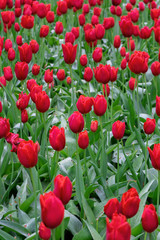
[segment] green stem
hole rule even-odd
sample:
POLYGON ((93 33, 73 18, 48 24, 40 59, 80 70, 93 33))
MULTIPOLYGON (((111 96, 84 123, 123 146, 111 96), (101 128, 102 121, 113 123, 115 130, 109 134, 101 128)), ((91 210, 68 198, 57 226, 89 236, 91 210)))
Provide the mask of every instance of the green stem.
POLYGON ((55 230, 53 229, 51 229, 51 232, 52 238, 50 239, 55 240, 56 240, 55 235, 55 230))
POLYGON ((71 96, 71 105, 73 108, 74 111, 75 105, 74 107, 75 103, 74 92, 74 85, 72 73, 72 67, 70 63, 69 66, 70 70, 71 84, 72 91, 71 96))
POLYGON ((117 146, 117 192, 118 194, 119 180, 119 141, 118 139, 117 146))
POLYGON ((147 232, 145 232, 144 236, 144 240, 148 239, 147 238, 147 232))
POLYGON ((137 110, 138 124, 138 129, 140 129, 140 125, 139 112, 139 99, 138 86, 138 77, 137 79, 137 110))
POLYGON ((102 117, 99 117, 101 130, 101 134, 102 142, 101 141, 102 147, 102 151, 100 163, 100 167, 101 175, 103 179, 106 179, 107 167, 107 165, 105 160, 105 156, 104 141, 103 127, 102 124, 102 117))
POLYGON ((158 185, 157 198, 157 214, 159 214, 159 202, 160 188, 160 171, 158 171, 158 185))
POLYGON ((52 159, 51 174, 52 179, 51 182, 52 180, 51 185, 51 191, 53 191, 54 185, 54 179, 57 174, 58 165, 59 157, 59 151, 56 151, 55 153, 55 157, 54 159, 54 155, 52 159))
POLYGON ((38 240, 38 234, 37 219, 37 199, 36 188, 34 179, 32 171, 32 168, 28 169, 30 170, 30 174, 33 187, 34 194, 35 204, 35 219, 36 233, 36 240, 38 240))
POLYGON ((150 104, 148 92, 146 78, 144 73, 144 75, 145 85, 147 98, 148 107, 151 114, 150 104))
POLYGON ((64 226, 64 218, 61 224, 61 240, 64 240, 64 235, 65 231, 64 226))
POLYGON ((146 184, 147 176, 147 155, 148 149, 147 151, 148 143, 148 134, 147 136, 146 148, 145 157, 145 175, 144 186, 146 184))

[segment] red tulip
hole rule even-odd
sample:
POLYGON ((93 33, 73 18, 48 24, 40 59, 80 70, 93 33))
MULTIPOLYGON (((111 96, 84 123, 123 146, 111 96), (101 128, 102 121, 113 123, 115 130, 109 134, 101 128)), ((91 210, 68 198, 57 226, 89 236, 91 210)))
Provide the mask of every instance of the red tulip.
POLYGON ((12 145, 11 153, 12 152, 13 152, 17 153, 17 149, 21 141, 25 140, 18 137, 20 136, 17 134, 16 134, 9 132, 5 138, 5 139, 8 143, 12 145))
POLYGON ((48 96, 45 91, 41 91, 36 94, 35 95, 36 100, 35 101, 36 107, 38 111, 43 113, 47 111, 49 109, 50 105, 50 100, 48 96))
POLYGON ((39 228, 39 237, 44 240, 49 240, 51 236, 51 230, 45 226, 43 222, 41 222, 39 228))
POLYGON ((126 51, 125 47, 121 47, 120 52, 121 56, 124 57, 126 56, 126 51))
POLYGON ((6 80, 4 76, 1 76, 0 79, 0 87, 1 87, 3 86, 1 85, 6 86, 6 80))
POLYGON ((82 55, 80 58, 80 63, 82 66, 86 66, 87 64, 87 55, 85 54, 86 55, 82 55))
POLYGON ((112 131, 114 138, 118 139, 119 141, 122 137, 123 138, 125 130, 125 122, 122 122, 118 120, 119 121, 114 122, 112 126, 112 131))
POLYGON ((61 200, 64 205, 65 205, 70 201, 72 193, 72 183, 67 175, 65 178, 64 176, 60 174, 56 176, 54 180, 54 191, 53 191, 56 196, 61 200))
POLYGON ((64 60, 67 64, 73 64, 75 60, 76 56, 77 48, 77 43, 74 47, 71 43, 67 42, 69 43, 63 44, 62 45, 64 60))
POLYGON ((46 17, 47 22, 50 23, 54 22, 54 17, 55 19, 54 12, 52 11, 48 11, 46 17))
POLYGON ((40 70, 40 66, 36 64, 35 63, 32 67, 32 73, 35 77, 36 76, 39 74, 40 70))
POLYGON ((7 81, 11 81, 13 78, 12 70, 10 66, 5 67, 3 68, 4 76, 7 81))
POLYGON ((156 96, 156 113, 160 118, 160 97, 156 96))
POLYGON ((103 65, 101 64, 97 67, 95 68, 97 69, 93 68, 96 80, 100 83, 101 83, 105 84, 109 82, 110 79, 111 69, 110 65, 103 65))
POLYGON ((0 100, 0 113, 1 113, 3 109, 2 102, 0 100))
POLYGON ((108 17, 110 18, 104 18, 103 23, 103 25, 106 30, 114 27, 115 22, 113 17, 108 17))
POLYGON ((16 41, 17 45, 21 46, 23 44, 22 37, 23 36, 19 35, 16 37, 16 41))
POLYGON ((27 108, 30 98, 30 93, 28 96, 25 92, 24 95, 22 91, 20 95, 19 93, 19 98, 17 102, 16 103, 17 108, 22 111, 23 110, 26 108, 27 108))
POLYGON ((39 35, 42 39, 42 37, 46 37, 49 33, 49 26, 47 25, 42 25, 40 29, 40 31, 39 35))
POLYGON ((9 119, 8 119, 1 117, 0 118, 0 139, 4 137, 6 137, 10 130, 10 128, 9 119))
POLYGON ((9 52, 8 51, 11 47, 12 49, 12 41, 10 39, 6 39, 5 44, 5 51, 9 52))
POLYGON ((130 70, 136 74, 145 73, 148 69, 148 61, 149 57, 148 53, 139 51, 135 51, 131 56, 129 62, 128 61, 128 65, 130 69, 130 70))
POLYGON ((120 208, 119 204, 119 200, 118 202, 117 198, 114 198, 110 199, 104 207, 104 212, 110 220, 111 219, 112 219, 113 214, 115 213, 119 213, 119 206, 120 208))
POLYGON ((25 42, 22 46, 18 46, 18 49, 20 54, 20 58, 21 62, 24 62, 29 63, 31 61, 32 57, 32 51, 31 46, 26 43, 25 42))
POLYGON ((131 77, 129 81, 129 86, 130 90, 134 90, 136 88, 137 84, 137 80, 135 78, 131 77))
POLYGON ((86 149, 88 147, 89 143, 89 139, 87 130, 83 131, 85 132, 80 132, 79 135, 78 140, 78 144, 81 149, 86 149))
POLYGON ((99 17, 101 13, 102 9, 98 7, 95 7, 94 10, 94 15, 97 15, 99 17))
POLYGON ((88 82, 90 82, 91 81, 93 77, 93 73, 91 68, 90 67, 86 67, 88 68, 85 68, 84 73, 84 79, 88 82))
POLYGON ((133 24, 129 16, 122 16, 120 21, 119 24, 121 30, 123 35, 125 36, 123 37, 131 37, 133 33, 133 24))
POLYGON ((155 119, 153 119, 147 118, 146 121, 143 126, 144 130, 146 134, 152 134, 154 131, 156 126, 156 122, 155 119))
POLYGON ((42 85, 40 86, 37 84, 32 84, 30 94, 31 98, 34 103, 36 102, 37 96, 36 95, 40 92, 42 92, 42 87, 43 89, 42 85))
POLYGON ((112 69, 111 70, 110 75, 111 73, 110 77, 110 81, 113 82, 117 80, 117 78, 118 68, 115 68, 114 66, 110 68, 112 69))
POLYGON ((28 114, 26 109, 25 109, 21 111, 21 120, 24 124, 25 123, 28 121, 28 114))
POLYGON ((46 16, 47 12, 47 8, 45 4, 43 3, 38 3, 36 11, 37 15, 41 18, 47 17, 46 16))
POLYGON ((79 23, 82 27, 85 23, 85 18, 84 14, 80 14, 78 18, 79 19, 79 23))
POLYGON ((95 26, 96 38, 100 40, 104 37, 105 33, 105 29, 103 25, 102 24, 98 24, 95 26))
POLYGON ((94 100, 94 111, 97 116, 101 116, 104 115, 107 109, 107 102, 103 95, 97 95, 97 96, 94 100))
POLYGON ((77 108, 80 113, 85 114, 90 112, 92 108, 93 102, 92 98, 88 97, 83 96, 85 95, 80 95, 80 96, 76 104, 77 108))
POLYGON ((149 147, 147 147, 150 155, 152 165, 155 169, 160 170, 160 144, 154 144, 154 147, 152 151, 149 147))
POLYGON ((120 212, 128 218, 130 218, 137 214, 139 208, 140 198, 139 198, 137 190, 134 188, 132 188, 127 191, 128 192, 123 193, 122 198, 120 204, 120 212))
POLYGON ((154 76, 158 76, 160 73, 160 62, 156 61, 152 63, 151 68, 152 73, 154 76))
POLYGON ((98 47, 94 49, 96 50, 93 51, 92 57, 95 62, 100 62, 102 59, 102 48, 98 47))
POLYGON ((44 79, 46 83, 51 83, 53 80, 53 70, 47 69, 45 72, 44 79))
POLYGON ((72 132, 77 133, 81 132, 83 130, 84 126, 84 119, 81 113, 77 111, 76 111, 68 118, 69 126, 72 132))
POLYGON ((15 50, 13 48, 9 48, 8 53, 8 59, 9 61, 13 61, 15 58, 15 50))
POLYGON ((65 43, 70 42, 72 45, 74 43, 75 39, 75 35, 71 32, 67 32, 65 35, 65 43))
POLYGON ((119 35, 116 35, 114 38, 114 46, 115 48, 119 48, 121 43, 121 40, 119 35))
POLYGON ((56 22, 55 29, 56 34, 61 34, 63 31, 63 26, 62 22, 58 22, 60 21, 56 22))
POLYGON ((38 158, 38 153, 40 149, 40 147, 37 141, 35 144, 32 140, 28 140, 28 141, 23 140, 18 146, 17 153, 18 158, 20 162, 25 168, 29 168, 33 167, 37 164, 38 158))
POLYGON ((108 218, 106 219, 107 225, 106 236, 106 240, 130 240, 131 234, 131 228, 129 224, 126 219, 126 217, 121 214, 114 213, 112 219, 112 220, 110 223, 108 218))
POLYGON ((156 210, 153 204, 149 204, 151 205, 145 205, 142 216, 142 224, 143 228, 146 232, 150 233, 156 230, 158 226, 158 217, 156 211, 156 210))
POLYGON ((90 128, 92 132, 96 132, 98 128, 98 121, 96 120, 94 121, 92 121, 91 124, 90 128))
POLYGON ((120 5, 121 1, 122 0, 112 0, 112 4, 115 6, 116 6, 120 5))
POLYGON ((25 62, 17 62, 15 65, 15 73, 18 80, 22 80, 26 79, 26 78, 28 74, 29 68, 27 63, 25 62))
POLYGON ((31 40, 30 43, 31 49, 33 54, 37 53, 39 49, 39 45, 37 41, 35 40, 31 40))
POLYGON ((65 78, 65 70, 63 69, 59 69, 57 73, 57 76, 58 80, 63 81, 65 78))
POLYGON ((53 229, 60 225, 64 217, 64 207, 60 199, 56 197, 54 193, 50 191, 50 192, 43 194, 45 195, 40 195, 41 214, 41 217, 43 222, 47 228, 49 228, 53 229))
POLYGON ((32 29, 34 25, 34 16, 22 15, 21 22, 21 26, 26 29, 32 29))
POLYGON ((49 140, 50 144, 54 150, 59 151, 63 150, 65 146, 65 133, 64 128, 60 128, 60 130, 57 126, 53 126, 51 130, 49 132, 49 140))
POLYGON ((143 27, 140 31, 140 38, 144 39, 148 39, 151 35, 152 31, 152 27, 151 29, 147 26, 143 27))

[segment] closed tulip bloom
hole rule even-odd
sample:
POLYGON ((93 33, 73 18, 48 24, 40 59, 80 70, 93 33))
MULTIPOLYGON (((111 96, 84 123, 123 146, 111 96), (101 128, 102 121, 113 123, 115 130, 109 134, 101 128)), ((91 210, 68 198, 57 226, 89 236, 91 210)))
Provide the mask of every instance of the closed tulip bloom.
POLYGON ((18 46, 18 49, 20 54, 20 58, 21 62, 24 62, 29 63, 31 61, 32 57, 32 51, 31 46, 26 43, 25 42, 22 46, 18 46))
POLYGON ((154 28, 155 39, 159 44, 160 42, 160 26, 159 26, 155 28, 154 26, 153 30, 154 28))
POLYGON ((102 9, 98 7, 95 7, 94 10, 94 15, 97 15, 99 17, 101 13, 102 9))
POLYGON ((104 212, 109 219, 112 219, 113 214, 115 213, 119 213, 119 209, 120 205, 119 207, 119 202, 117 198, 114 198, 110 199, 104 207, 104 212))
POLYGON ((67 84, 69 84, 70 85, 72 81, 71 77, 68 76, 66 80, 67 80, 67 84))
POLYGON ((22 37, 23 36, 19 35, 16 37, 16 41, 17 45, 21 46, 23 44, 22 37))
POLYGON ((88 14, 90 9, 90 5, 88 4, 83 4, 83 14, 88 14))
POLYGON ((135 51, 131 56, 129 61, 128 64, 129 68, 133 73, 138 74, 147 72, 148 68, 148 63, 149 57, 148 53, 139 51, 135 51))
POLYGON ((103 23, 103 25, 106 30, 114 27, 115 22, 113 17, 108 17, 110 18, 104 18, 103 23))
POLYGON ((119 48, 121 43, 121 40, 119 35, 116 35, 114 38, 114 46, 115 48, 119 48))
POLYGON ((36 12, 38 16, 38 17, 42 18, 46 17, 47 11, 46 5, 43 3, 39 3, 37 6, 36 12))
POLYGON ((98 24, 95 26, 96 34, 96 38, 100 40, 104 37, 105 33, 105 29, 103 25, 102 24, 98 24))
POLYGON ((43 194, 45 195, 40 195, 41 214, 41 217, 43 222, 47 228, 49 228, 53 229, 60 225, 64 217, 64 207, 60 199, 56 197, 54 193, 50 191, 50 192, 43 194))
POLYGON ((85 68, 84 73, 84 79, 88 82, 90 82, 92 80, 93 76, 93 72, 91 68, 90 67, 86 67, 88 68, 85 68))
POLYGON ((95 6, 97 4, 97 0, 90 0, 88 1, 90 5, 91 6, 95 6))
POLYGON ((68 43, 64 44, 62 44, 62 46, 64 61, 68 64, 73 64, 75 60, 77 51, 77 44, 73 46, 69 41, 68 43))
POLYGON ((76 40, 79 36, 79 27, 72 27, 71 31, 74 35, 76 40))
POLYGON ((0 139, 7 136, 10 130, 10 128, 9 119, 8 119, 1 117, 0 118, 0 139))
POLYGON ((60 174, 56 176, 54 180, 54 191, 53 191, 56 196, 61 200, 64 205, 65 205, 70 201, 72 194, 72 183, 69 178, 70 177, 66 176, 64 178, 64 176, 60 174))
POLYGON ((43 222, 41 222, 39 228, 39 237, 44 240, 49 240, 51 236, 51 229, 50 229, 45 226, 43 222))
POLYGON ((103 89, 103 93, 106 98, 107 95, 107 98, 110 94, 110 88, 108 84, 104 84, 102 85, 103 89))
POLYGON ((26 108, 27 108, 30 98, 30 94, 28 95, 25 93, 21 92, 21 94, 19 94, 19 98, 17 102, 16 103, 17 108, 22 111, 23 110, 26 108))
POLYGON ((131 3, 127 3, 126 5, 126 9, 127 11, 131 11, 132 8, 132 4, 131 3))
POLYGON ((93 68, 96 80, 100 83, 101 83, 105 84, 109 82, 110 79, 111 69, 110 65, 103 65, 101 64, 97 67, 95 68, 97 69, 93 68))
POLYGON ((156 113, 160 118, 160 97, 156 96, 156 113))
POLYGON ((150 156, 152 165, 155 169, 160 170, 160 144, 154 144, 153 150, 152 150, 148 147, 147 146, 150 156))
POLYGON ((81 132, 83 130, 84 126, 84 119, 81 113, 77 111, 76 111, 68 118, 69 126, 72 132, 77 133, 81 132))
POLYGON ((98 47, 94 49, 96 50, 93 51, 92 57, 95 62, 100 62, 102 59, 102 48, 98 47))
POLYGON ((18 80, 25 80, 28 74, 29 68, 27 63, 25 62, 17 62, 15 65, 15 73, 18 80))
POLYGON ((90 112, 92 108, 93 102, 92 98, 88 97, 86 97, 83 95, 81 95, 78 100, 76 104, 77 108, 80 113, 85 114, 90 112))
POLYGON ((65 78, 65 70, 63 69, 59 69, 57 73, 57 76, 58 80, 63 81, 65 78))
POLYGON ((145 10, 145 6, 143 2, 139 2, 139 9, 140 11, 144 11, 145 10))
POLYGON ((136 88, 137 84, 137 80, 135 78, 131 77, 129 81, 129 87, 131 91, 132 89, 132 91, 136 88))
POLYGON ((131 17, 132 22, 134 22, 134 23, 138 21, 139 17, 139 12, 137 8, 135 8, 129 13, 130 19, 131 17))
POLYGON ((37 53, 39 49, 39 45, 37 41, 35 40, 31 40, 30 43, 31 49, 33 54, 37 53))
POLYGON ((26 29, 32 29, 34 25, 34 16, 30 15, 31 16, 26 15, 22 15, 21 22, 21 26, 26 29))
POLYGON ((10 66, 5 67, 3 68, 4 76, 7 81, 11 81, 13 78, 12 70, 10 66))
POLYGON ((61 14, 65 14, 67 11, 67 3, 64 1, 59 1, 58 3, 57 1, 58 10, 61 14))
POLYGON ((126 68, 127 64, 127 62, 125 58, 123 60, 122 58, 121 65, 121 69, 124 70, 126 68))
POLYGON ((152 27, 151 29, 147 26, 143 27, 140 31, 140 38, 144 39, 148 39, 151 35, 152 31, 152 27))
POLYGON ((36 79, 30 79, 28 80, 27 81, 27 88, 30 92, 31 91, 31 87, 36 84, 37 85, 36 81, 34 80, 36 79))
POLYGON ((95 26, 99 24, 99 20, 98 16, 94 15, 91 17, 91 23, 94 27, 95 26))
POLYGON ((2 0, 0 3, 0 9, 3 10, 6 8, 7 0, 2 0))
POLYGON ((65 35, 65 43, 70 42, 72 45, 74 43, 75 39, 75 35, 71 32, 67 32, 65 35))
POLYGON ((96 132, 98 128, 98 121, 96 120, 92 121, 91 122, 90 128, 92 132, 96 132))
POLYGON ((120 5, 121 1, 122 0, 112 0, 112 4, 115 6, 116 6, 120 5))
POLYGON ((114 66, 112 67, 111 68, 110 77, 110 81, 113 82, 117 80, 118 68, 115 68, 114 66))
POLYGON ((49 132, 49 140, 50 144, 54 150, 59 151, 63 150, 65 146, 66 141, 65 138, 65 132, 63 127, 59 129, 57 126, 53 126, 51 130, 49 132))
POLYGON ((48 11, 46 17, 47 22, 50 23, 54 22, 54 17, 55 19, 54 12, 52 11, 48 11))
POLYGON ((106 219, 107 225, 106 236, 106 240, 130 240, 131 236, 131 228, 128 222, 127 221, 126 217, 121 214, 114 213, 112 219, 112 220, 110 223, 108 218, 106 219))
POLYGON ((1 76, 0 79, 0 87, 5 86, 6 86, 6 80, 4 76, 1 76))
POLYGON ((40 70, 40 66, 36 64, 35 63, 32 67, 32 73, 35 77, 36 76, 39 74, 40 70))
POLYGON ((83 26, 85 23, 85 15, 84 14, 80 14, 78 18, 80 26, 83 26))
POLYGON ((36 95, 40 92, 42 92, 42 88, 43 88, 41 84, 40 86, 37 84, 33 84, 31 87, 30 95, 33 102, 35 103, 37 98, 36 95))
POLYGON ((36 107, 38 111, 43 113, 47 111, 49 109, 50 105, 50 101, 49 96, 45 93, 47 92, 43 91, 41 93, 41 91, 37 93, 36 96, 36 102, 35 100, 36 107))
POLYGON ((120 52, 121 56, 124 57, 126 56, 126 51, 125 47, 121 47, 120 52))
POLYGON ((156 61, 152 63, 151 68, 152 73, 154 76, 158 76, 160 73, 160 62, 156 61))
POLYGON ((26 109, 25 109, 21 111, 21 120, 24 124, 25 123, 28 121, 28 113, 26 109))
POLYGON ((15 50, 13 48, 9 48, 8 53, 8 59, 9 61, 13 61, 15 58, 15 50))
POLYGON ((45 71, 44 78, 45 82, 47 83, 51 83, 53 80, 53 70, 48 69, 45 71))
POLYGON ((85 132, 80 132, 79 135, 78 140, 78 144, 81 149, 86 149, 88 147, 89 143, 89 139, 87 130, 83 131, 85 132))
POLYGON ((120 22, 119 20, 119 25, 122 33, 124 37, 131 37, 133 33, 133 30, 134 26, 130 18, 131 17, 126 16, 122 16, 120 22))
POLYGON ((37 163, 38 159, 38 153, 40 149, 40 147, 37 141, 35 144, 32 140, 25 141, 25 140, 21 142, 20 143, 17 150, 17 155, 20 162, 25 168, 30 168, 34 167, 37 163))
POLYGON ((8 51, 11 47, 12 49, 12 41, 10 39, 6 39, 5 44, 5 51, 9 52, 8 51))
POLYGON ((153 119, 147 118, 146 121, 143 126, 144 130, 146 134, 152 134, 154 131, 156 126, 156 122, 155 119, 153 119))
POLYGON ((137 213, 139 208, 140 200, 137 190, 134 188, 132 188, 127 191, 128 192, 123 193, 122 198, 120 204, 120 212, 128 218, 132 218, 137 213))
POLYGON ((85 54, 81 56, 80 59, 80 63, 82 66, 86 66, 87 64, 87 55, 85 54))
POLYGON ((62 33, 63 31, 63 26, 62 22, 58 22, 60 21, 56 22, 55 29, 56 34, 58 34, 58 35, 62 33))
POLYGON ((122 14, 122 8, 120 6, 116 6, 118 7, 114 10, 117 12, 115 12, 118 17, 120 17, 122 14))
POLYGON ((149 204, 151 205, 145 205, 142 216, 141 220, 142 222, 142 226, 145 231, 149 233, 150 233, 156 230, 158 226, 158 216, 156 212, 156 210, 153 204, 149 204))
POLYGON ((21 141, 22 142, 24 139, 19 138, 19 134, 16 134, 9 132, 5 138, 5 139, 7 142, 8 143, 12 145, 11 153, 12 152, 13 152, 17 153, 17 149, 21 141))
POLYGON ((47 25, 42 25, 40 29, 40 31, 39 35, 42 39, 42 37, 46 37, 49 33, 49 26, 47 25))
POLYGON ((104 96, 102 95, 97 95, 97 96, 94 101, 94 111, 97 116, 101 116, 104 115, 107 109, 107 102, 104 96))
POLYGON ((112 126, 112 131, 114 138, 116 138, 117 140, 121 140, 119 139, 123 138, 125 130, 125 122, 122 122, 118 120, 119 121, 114 122, 112 126))

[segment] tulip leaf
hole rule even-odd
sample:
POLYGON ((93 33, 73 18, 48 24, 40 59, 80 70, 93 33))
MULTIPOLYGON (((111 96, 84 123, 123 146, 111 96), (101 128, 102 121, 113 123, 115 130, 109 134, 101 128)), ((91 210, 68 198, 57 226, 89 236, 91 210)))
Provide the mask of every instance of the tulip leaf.
POLYGON ((25 228, 19 224, 15 222, 12 222, 4 220, 0 220, 0 225, 6 227, 11 230, 22 235, 27 237, 28 235, 29 233, 30 235, 30 231, 29 231, 25 228))
POLYGON ((15 240, 15 238, 10 235, 2 230, 0 230, 0 238, 1 236, 3 240, 15 240))
POLYGON ((92 225, 87 222, 88 221, 83 220, 85 223, 87 227, 90 232, 93 239, 94 240, 104 240, 102 238, 92 225))

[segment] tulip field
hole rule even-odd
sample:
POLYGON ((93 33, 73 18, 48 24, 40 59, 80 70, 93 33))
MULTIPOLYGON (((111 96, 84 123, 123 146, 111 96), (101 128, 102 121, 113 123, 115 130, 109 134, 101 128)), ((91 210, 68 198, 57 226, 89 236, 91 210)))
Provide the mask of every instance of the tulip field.
POLYGON ((160 240, 160 108, 160 0, 154 0, 40 0, 0 0, 0 240, 110 240, 160 240))

